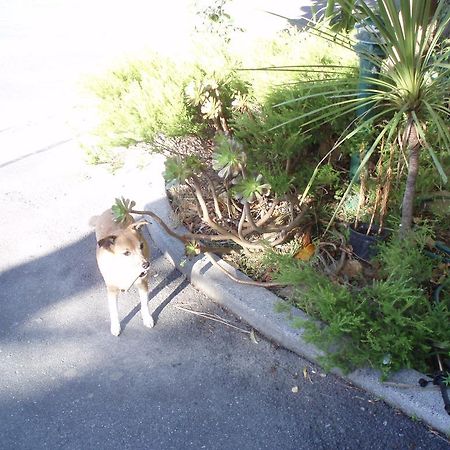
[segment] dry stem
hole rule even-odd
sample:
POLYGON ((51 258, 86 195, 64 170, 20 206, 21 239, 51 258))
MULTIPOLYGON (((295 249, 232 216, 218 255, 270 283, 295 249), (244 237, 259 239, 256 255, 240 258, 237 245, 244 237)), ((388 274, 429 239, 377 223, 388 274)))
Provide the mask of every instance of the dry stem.
POLYGON ((221 323, 222 324, 230 327, 244 333, 249 334, 252 332, 244 329, 243 329, 231 324, 227 321, 219 316, 192 310, 178 305, 174 305, 174 307, 182 311, 184 311, 204 318, 210 320, 221 323))

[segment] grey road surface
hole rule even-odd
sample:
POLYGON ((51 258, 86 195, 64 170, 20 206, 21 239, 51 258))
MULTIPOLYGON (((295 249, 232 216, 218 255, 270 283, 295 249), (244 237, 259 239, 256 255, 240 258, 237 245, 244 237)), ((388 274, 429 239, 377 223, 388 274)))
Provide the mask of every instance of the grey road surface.
POLYGON ((105 290, 95 262, 95 238, 88 224, 89 217, 108 207, 117 195, 131 196, 140 202, 149 186, 145 170, 125 169, 114 176, 101 169, 86 166, 74 141, 29 156, 0 168, 0 231, 0 287, 0 448, 11 449, 69 448, 234 449, 361 449, 446 449, 448 445, 443 438, 433 434, 424 427, 332 375, 325 376, 319 368, 259 337, 256 345, 246 333, 177 308, 181 307, 215 315, 246 331, 248 327, 217 307, 195 290, 154 249, 151 276, 150 308, 158 322, 153 330, 145 329, 141 323, 136 291, 124 295, 120 306, 123 334, 117 338, 110 335, 105 290))
POLYGON ((0 449, 374 449, 448 449, 448 442, 421 425, 332 375, 325 376, 321 369, 257 336, 258 344, 249 339, 249 327, 194 290, 153 247, 150 306, 157 323, 152 331, 142 327, 136 291, 124 294, 120 305, 123 333, 118 339, 110 335, 105 289, 95 263, 95 237, 88 224, 89 218, 110 206, 115 196, 125 195, 144 205, 149 184, 142 155, 131 153, 126 167, 114 176, 103 168, 87 166, 71 129, 65 125, 65 118, 77 97, 73 86, 81 67, 97 67, 112 51, 151 39, 145 34, 167 35, 165 16, 178 23, 182 33, 184 2, 166 1, 158 10, 151 1, 135 0, 125 2, 51 0, 11 2, 0 0, 0 296, 0 449), (211 314, 207 319, 186 310, 211 314), (144 5, 154 9, 143 15, 144 5))

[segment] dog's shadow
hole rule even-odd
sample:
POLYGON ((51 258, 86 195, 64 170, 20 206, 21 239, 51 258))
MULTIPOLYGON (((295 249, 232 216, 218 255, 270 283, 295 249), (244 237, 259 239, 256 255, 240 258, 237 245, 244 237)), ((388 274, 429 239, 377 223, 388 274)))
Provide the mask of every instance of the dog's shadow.
MULTIPOLYGON (((177 269, 173 269, 160 283, 149 292, 148 297, 151 301, 165 287, 177 279, 181 279, 178 285, 154 310, 151 314, 155 324, 158 322, 159 316, 166 306, 180 293, 190 284, 187 279, 183 277, 177 269)), ((139 313, 141 306, 139 302, 122 320, 121 323, 122 332, 135 315, 139 313)))

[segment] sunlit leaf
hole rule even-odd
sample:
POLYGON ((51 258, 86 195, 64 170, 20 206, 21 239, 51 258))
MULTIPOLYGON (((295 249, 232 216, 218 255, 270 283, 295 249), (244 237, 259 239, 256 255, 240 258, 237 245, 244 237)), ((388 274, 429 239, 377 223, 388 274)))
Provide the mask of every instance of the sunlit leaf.
POLYGON ((300 260, 303 261, 308 261, 314 256, 316 247, 314 247, 316 246, 312 243, 308 245, 299 250, 294 256, 295 258, 300 260))
POLYGON ((121 223, 125 221, 129 213, 133 208, 135 206, 135 202, 131 200, 121 197, 120 199, 118 198, 115 199, 115 203, 112 205, 111 209, 113 213, 114 219, 116 222, 121 223))

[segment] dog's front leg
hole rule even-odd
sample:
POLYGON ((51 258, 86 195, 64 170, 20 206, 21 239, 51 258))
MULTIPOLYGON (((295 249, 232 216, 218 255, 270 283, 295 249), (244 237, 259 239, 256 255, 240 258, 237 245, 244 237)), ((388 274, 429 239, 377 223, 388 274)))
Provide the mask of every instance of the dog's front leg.
POLYGON ((119 336, 121 329, 118 313, 118 301, 119 289, 112 287, 107 287, 108 299, 108 303, 110 316, 111 326, 111 333, 115 336, 119 336))
POLYGON ((154 322, 153 318, 150 313, 148 307, 148 283, 146 279, 139 279, 136 285, 138 289, 141 305, 141 311, 143 322, 145 327, 151 328, 154 326, 154 322))

